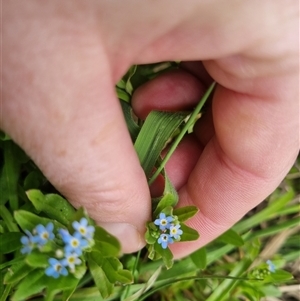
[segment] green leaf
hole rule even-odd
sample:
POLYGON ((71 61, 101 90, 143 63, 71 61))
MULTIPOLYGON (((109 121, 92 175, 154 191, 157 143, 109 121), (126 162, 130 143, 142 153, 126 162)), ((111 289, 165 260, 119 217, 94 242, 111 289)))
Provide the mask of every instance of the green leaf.
POLYGON ((123 80, 125 79, 121 79, 116 85, 116 87, 123 89, 125 89, 126 85, 125 81, 123 80))
POLYGON ((63 228, 63 225, 51 219, 40 217, 30 212, 22 210, 18 210, 20 211, 15 211, 14 214, 15 219, 24 232, 26 230, 32 231, 38 224, 41 224, 45 226, 49 223, 51 222, 54 224, 54 228, 57 230, 59 228, 63 228))
POLYGON ((0 254, 6 254, 14 251, 20 248, 22 244, 21 244, 20 240, 23 235, 22 233, 18 232, 7 232, 9 233, 0 234, 0 254))
POLYGON ((26 177, 24 181, 24 190, 35 189, 39 188, 46 180, 42 173, 40 171, 36 170, 32 171, 26 176, 26 177))
POLYGON ((1 193, 6 192, 6 194, 1 196, 4 198, 8 198, 10 206, 12 210, 17 210, 19 201, 18 200, 18 193, 17 188, 21 165, 19 160, 17 160, 17 156, 19 152, 18 147, 11 141, 6 141, 4 151, 4 164, 1 178, 4 182, 3 185, 6 189, 1 193))
POLYGON ((150 224, 149 222, 147 226, 146 230, 147 228, 145 235, 145 239, 148 244, 154 244, 157 240, 157 238, 151 235, 152 230, 153 231, 150 227, 149 224, 150 224))
POLYGON ((152 245, 147 245, 148 253, 148 258, 154 261, 161 259, 162 256, 158 253, 155 251, 154 244, 150 244, 152 245))
POLYGON ((11 138, 4 132, 0 130, 0 140, 4 141, 11 140, 11 138))
POLYGON ((26 192, 27 196, 37 210, 46 213, 49 217, 58 221, 66 226, 68 225, 70 220, 72 219, 75 212, 74 208, 70 204, 67 200, 56 194, 49 194, 45 195, 39 190, 33 189, 26 192))
POLYGON ((183 222, 189 219, 198 213, 199 209, 197 207, 193 206, 185 206, 180 208, 174 209, 173 214, 173 215, 177 216, 179 221, 182 222, 183 222))
POLYGON ((202 247, 195 252, 190 255, 190 257, 193 262, 196 266, 198 268, 202 270, 203 268, 204 270, 207 264, 206 248, 204 247, 202 247))
POLYGON ((261 244, 260 240, 256 238, 246 242, 246 243, 243 247, 243 248, 245 251, 246 257, 253 261, 259 256, 260 248, 261 248, 261 244))
POLYGON ((130 95, 125 91, 117 87, 116 90, 117 95, 118 99, 127 103, 130 101, 130 95))
POLYGON ((169 207, 165 207, 162 211, 163 214, 164 212, 166 216, 172 216, 173 214, 173 207, 171 206, 167 206, 169 207))
POLYGON ((164 195, 169 194, 173 195, 173 196, 176 200, 175 206, 177 204, 178 200, 179 199, 178 194, 175 188, 171 182, 168 176, 167 175, 165 170, 163 170, 163 173, 165 181, 164 195))
POLYGON ((75 278, 72 274, 68 274, 67 276, 60 276, 60 277, 56 279, 45 275, 44 277, 44 281, 47 285, 46 298, 44 299, 48 301, 53 300, 53 299, 55 295, 63 291, 68 290, 74 290, 77 286, 79 282, 79 279, 75 278))
POLYGON ((157 253, 161 256, 165 265, 167 269, 170 269, 173 265, 173 255, 169 248, 163 249, 160 244, 156 243, 155 245, 154 243, 154 248, 157 253))
POLYGON ((156 218, 159 214, 160 213, 167 207, 174 207, 176 205, 177 201, 176 197, 173 196, 175 195, 168 193, 163 196, 163 197, 159 202, 154 212, 154 218, 156 218))
POLYGON ((120 254, 121 246, 118 240, 117 239, 102 228, 96 225, 95 230, 94 239, 95 243, 93 247, 92 246, 93 251, 96 251, 102 254, 102 256, 119 256, 120 254))
MULTIPOLYGON (((101 267, 95 262, 92 256, 93 254, 92 254, 93 253, 89 254, 88 259, 89 268, 95 283, 100 293, 100 294, 104 299, 109 297, 112 294, 113 290, 113 285, 108 279, 105 274, 105 273, 101 267)), ((95 255, 97 258, 97 254, 95 255)))
POLYGON ((133 87, 131 83, 131 79, 132 77, 135 73, 137 69, 137 65, 132 65, 134 66, 131 66, 127 73, 125 77, 127 78, 127 79, 126 83, 125 88, 128 94, 129 93, 131 95, 133 91, 133 87))
POLYGON ((128 271, 127 270, 123 270, 123 266, 121 262, 116 258, 115 257, 111 257, 109 258, 105 258, 103 262, 102 268, 105 273, 106 276, 111 283, 114 283, 119 282, 125 284, 129 284, 133 282, 133 278, 132 274, 128 271))
POLYGON ((264 280, 265 282, 269 282, 276 283, 285 282, 293 279, 294 278, 292 274, 284 270, 277 269, 274 273, 269 274, 264 280))
MULTIPOLYGON (((72 296, 76 290, 76 287, 73 288, 64 290, 63 293, 62 297, 62 301, 68 301, 72 296)), ((78 282, 79 284, 79 279, 78 282)))
POLYGON ((244 241, 240 235, 238 233, 231 229, 230 229, 224 233, 220 236, 219 235, 218 240, 223 242, 227 244, 232 244, 232 245, 240 247, 240 246, 244 245, 244 241))
POLYGON ((0 215, 2 218, 7 229, 11 232, 17 232, 20 230, 15 222, 13 217, 11 213, 4 205, 0 205, 0 215))
POLYGON ((37 269, 39 270, 33 270, 30 274, 29 272, 28 276, 23 279, 18 286, 17 289, 12 298, 12 301, 21 301, 26 299, 31 296, 40 292, 47 286, 47 283, 44 278, 45 274, 43 270, 37 269))
POLYGON ((6 261, 0 264, 0 270, 1 270, 7 267, 22 263, 24 260, 26 256, 22 255, 22 256, 15 257, 14 259, 6 261))
POLYGON ((137 137, 140 130, 140 128, 133 118, 133 114, 132 107, 127 103, 123 101, 120 101, 125 119, 132 141, 135 141, 137 137))
POLYGON ((20 280, 28 275, 33 269, 33 268, 28 266, 24 261, 23 263, 17 264, 11 267, 7 272, 4 278, 4 283, 7 284, 12 284, 12 283, 20 281, 20 280))
POLYGON ((181 230, 183 231, 183 235, 182 233, 180 241, 192 241, 196 240, 200 237, 199 233, 195 230, 182 223, 181 226, 181 230))
POLYGON ((30 266, 34 268, 40 267, 42 268, 46 268, 48 265, 49 267, 48 258, 49 260, 49 255, 40 252, 36 250, 26 256, 26 263, 30 266))
POLYGON ((186 113, 178 113, 162 112, 152 111, 147 117, 139 133, 134 145, 136 151, 140 161, 141 165, 143 168, 147 177, 149 177, 153 170, 154 166, 167 142, 174 132, 178 127, 184 120, 187 115, 186 113))

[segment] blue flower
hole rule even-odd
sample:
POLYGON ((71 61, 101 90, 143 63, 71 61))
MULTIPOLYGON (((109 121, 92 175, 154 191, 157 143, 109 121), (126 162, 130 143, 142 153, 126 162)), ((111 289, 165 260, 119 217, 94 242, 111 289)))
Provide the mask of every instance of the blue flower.
POLYGON ((58 278, 61 275, 65 276, 68 275, 68 271, 67 270, 60 261, 54 258, 50 258, 48 261, 50 265, 45 271, 45 274, 54 278, 58 278))
POLYGON ((164 231, 165 230, 170 228, 171 224, 169 224, 173 221, 173 217, 172 216, 168 216, 166 217, 165 213, 160 213, 159 218, 154 221, 154 224, 158 226, 159 226, 160 230, 164 231))
POLYGON ((94 234, 95 228, 92 226, 88 226, 88 220, 85 218, 81 218, 80 222, 76 221, 75 220, 72 224, 74 229, 80 233, 82 237, 86 238, 87 239, 92 239, 94 234))
POLYGON ((161 234, 158 240, 158 243, 161 244, 162 248, 165 249, 169 246, 167 245, 173 243, 173 239, 170 236, 170 235, 164 233, 162 234, 161 234))
POLYGON ((74 252, 80 256, 82 253, 82 249, 88 246, 88 242, 86 239, 82 238, 81 234, 79 232, 75 232, 73 236, 66 230, 62 229, 60 229, 59 232, 63 240, 66 245, 65 248, 65 252, 68 253, 74 252))
POLYGON ((34 231, 37 234, 33 237, 33 241, 39 245, 42 246, 46 244, 49 240, 53 240, 54 239, 54 235, 53 232, 54 226, 52 222, 48 223, 46 227, 41 224, 37 225, 34 231))
POLYGON ((182 227, 178 224, 179 225, 171 225, 169 231, 170 229, 170 237, 172 237, 177 240, 181 238, 180 237, 183 233, 184 232, 180 229, 178 228, 182 227))
POLYGON ((75 270, 75 265, 77 265, 81 264, 82 261, 78 258, 78 254, 73 252, 74 253, 68 253, 66 254, 64 259, 60 262, 65 266, 68 267, 72 270, 75 270))
POLYGON ((268 266, 269 271, 272 273, 274 273, 276 269, 274 264, 271 260, 267 260, 266 262, 268 266))
POLYGON ((23 245, 23 249, 22 247, 21 252, 23 254, 27 254, 31 253, 31 252, 35 246, 35 243, 33 241, 33 237, 31 233, 27 230, 25 230, 25 234, 26 232, 27 236, 22 236, 20 240, 23 245))

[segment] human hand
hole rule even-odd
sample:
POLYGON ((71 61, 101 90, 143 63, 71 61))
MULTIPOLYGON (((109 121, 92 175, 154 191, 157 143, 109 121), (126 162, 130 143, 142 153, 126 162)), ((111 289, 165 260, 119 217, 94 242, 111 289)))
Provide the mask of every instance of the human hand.
POLYGON ((41 4, 36 0, 3 3, 2 74, 3 74, 1 127, 28 153, 52 183, 76 206, 84 206, 95 220, 120 239, 125 252, 135 251, 143 245, 144 226, 150 215, 150 195, 146 180, 131 143, 114 90, 114 85, 130 65, 168 60, 199 61, 204 63, 183 63, 181 67, 187 70, 164 75, 137 90, 132 102, 136 113, 143 116, 151 109, 157 109, 163 104, 165 108, 175 109, 182 106, 191 106, 197 101, 212 78, 219 83, 212 102, 211 111, 200 119, 193 137, 186 137, 169 162, 167 168, 168 173, 179 190, 180 206, 193 204, 200 208, 200 213, 189 223, 201 233, 201 240, 173 245, 175 257, 184 256, 205 244, 226 230, 274 190, 292 165, 300 148, 297 135, 299 115, 298 91, 299 79, 297 23, 299 16, 298 7, 295 1, 253 1, 249 2, 223 1, 191 1, 183 3, 179 1, 161 1, 157 3, 150 1, 90 1, 83 4, 79 1, 51 1, 41 4))

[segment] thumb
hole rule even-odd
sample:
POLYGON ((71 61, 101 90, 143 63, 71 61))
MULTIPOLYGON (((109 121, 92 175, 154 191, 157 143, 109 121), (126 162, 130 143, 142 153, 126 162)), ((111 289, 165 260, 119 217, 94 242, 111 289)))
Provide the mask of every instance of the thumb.
POLYGON ((141 248, 144 243, 143 236, 146 222, 150 215, 150 195, 146 179, 130 139, 119 103, 115 95, 114 85, 109 77, 110 71, 104 53, 98 44, 90 45, 88 49, 83 48, 82 39, 98 40, 93 37, 78 37, 71 43, 56 30, 58 22, 46 17, 40 12, 35 22, 26 22, 26 9, 13 11, 4 23, 3 36, 6 41, 3 45, 3 94, 1 128, 9 134, 28 154, 35 162, 54 186, 76 207, 84 206, 92 218, 121 241, 123 253, 132 252, 141 248), (42 37, 39 36, 38 28, 43 28, 42 37), (25 27, 27 35, 21 35, 25 27), (22 16, 16 15, 22 10, 22 16))

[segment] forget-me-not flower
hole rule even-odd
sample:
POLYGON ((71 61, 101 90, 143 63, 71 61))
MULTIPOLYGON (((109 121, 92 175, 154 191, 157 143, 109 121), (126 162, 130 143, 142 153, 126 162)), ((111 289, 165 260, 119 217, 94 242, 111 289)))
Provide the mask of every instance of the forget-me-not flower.
POLYGON ((85 218, 81 218, 80 222, 76 221, 73 222, 72 225, 75 230, 79 232, 82 236, 83 237, 89 240, 93 238, 93 236, 95 229, 93 226, 88 225, 88 220, 85 218))
POLYGON ((68 272, 66 268, 62 263, 62 262, 54 258, 50 258, 48 261, 50 265, 45 271, 45 274, 52 277, 57 278, 61 275, 65 276, 68 275, 68 272))
POLYGON ((162 248, 165 249, 169 246, 167 245, 173 243, 173 239, 171 238, 169 234, 167 234, 163 233, 163 235, 162 233, 158 239, 158 243, 161 244, 162 248))
POLYGON ((178 224, 179 225, 171 225, 169 230, 170 232, 170 237, 172 237, 177 240, 178 239, 180 239, 180 237, 183 233, 184 232, 180 229, 178 229, 182 226, 178 224))
POLYGON ((69 267, 69 268, 74 271, 75 269, 75 265, 77 265, 81 264, 82 261, 78 258, 78 254, 73 252, 71 254, 70 252, 66 254, 64 260, 63 258, 61 262, 65 267, 69 267))
POLYGON ((86 239, 82 238, 81 234, 79 232, 75 232, 74 235, 71 235, 67 230, 61 229, 60 228, 59 232, 63 240, 66 245, 65 248, 65 252, 67 253, 74 252, 78 254, 80 256, 82 253, 82 249, 88 246, 88 242, 86 239))
POLYGON ((165 230, 170 228, 171 224, 169 224, 173 221, 173 217, 171 216, 166 216, 165 213, 160 213, 159 218, 154 221, 154 224, 158 226, 160 230, 165 231, 165 230))
POLYGON ((272 273, 274 273, 276 269, 274 264, 271 260, 267 260, 266 262, 268 266, 269 271, 272 273))
POLYGON ((27 230, 25 230, 26 236, 22 236, 20 241, 23 245, 23 249, 22 247, 21 252, 23 254, 27 254, 31 253, 31 252, 35 246, 35 243, 33 241, 33 237, 31 233, 27 230))
POLYGON ((53 240, 54 238, 53 230, 54 228, 53 222, 52 224, 51 222, 47 224, 46 227, 41 224, 37 225, 34 231, 37 234, 33 237, 33 241, 39 245, 42 246, 46 244, 49 240, 53 240))

